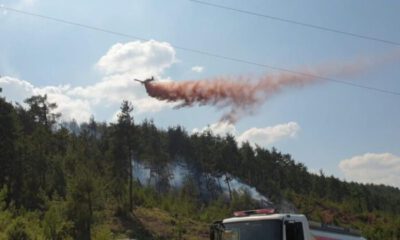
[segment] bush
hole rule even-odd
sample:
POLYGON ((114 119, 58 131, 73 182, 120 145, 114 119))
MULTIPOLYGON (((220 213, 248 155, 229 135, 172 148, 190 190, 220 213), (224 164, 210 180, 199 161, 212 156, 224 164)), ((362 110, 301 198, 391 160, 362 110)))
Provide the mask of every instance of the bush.
POLYGON ((72 223, 66 220, 65 214, 65 210, 62 204, 58 203, 54 202, 56 203, 52 203, 50 207, 46 213, 43 220, 43 232, 46 239, 52 240, 56 240, 67 239, 72 228, 72 223))
POLYGON ((92 238, 94 240, 107 240, 114 239, 113 235, 109 228, 105 226, 101 226, 101 225, 93 229, 92 238))
POLYGON ((8 227, 6 233, 7 239, 10 240, 28 240, 32 239, 26 228, 26 224, 23 218, 16 218, 8 227))

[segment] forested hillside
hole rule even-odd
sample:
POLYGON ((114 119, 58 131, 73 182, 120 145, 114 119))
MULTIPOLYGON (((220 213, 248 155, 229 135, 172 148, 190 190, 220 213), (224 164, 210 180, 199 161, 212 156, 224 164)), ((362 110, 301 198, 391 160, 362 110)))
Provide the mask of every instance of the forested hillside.
POLYGON ((254 187, 270 200, 269 204, 283 209, 283 202, 293 206, 295 210, 317 221, 359 228, 368 239, 400 239, 400 189, 388 186, 345 182, 333 177, 308 172, 307 167, 275 149, 254 148, 249 144, 238 145, 233 136, 215 136, 210 132, 190 134, 179 126, 162 129, 157 128, 152 121, 134 122, 134 106, 123 100, 117 122, 113 124, 97 122, 92 118, 88 124, 60 123, 56 104, 49 103, 46 96, 34 96, 25 100, 25 105, 13 104, 0 97, 0 239, 118 239, 128 237, 140 239, 207 239, 207 225, 215 220, 230 216, 233 210, 255 208, 266 204, 252 198, 250 192, 233 190, 230 185, 234 178, 254 187), (183 163, 192 171, 184 177, 179 187, 171 185, 169 166, 177 162, 183 163), (134 161, 151 168, 152 185, 141 182, 133 171, 134 161), (224 191, 221 185, 227 186, 228 192, 224 191))

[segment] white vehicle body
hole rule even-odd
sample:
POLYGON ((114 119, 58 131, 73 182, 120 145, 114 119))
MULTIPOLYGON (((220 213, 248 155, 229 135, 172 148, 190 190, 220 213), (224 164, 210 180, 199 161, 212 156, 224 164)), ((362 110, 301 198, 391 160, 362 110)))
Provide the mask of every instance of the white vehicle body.
POLYGON ((305 216, 300 214, 281 214, 259 214, 244 216, 228 218, 219 223, 223 227, 223 231, 218 237, 212 236, 211 239, 218 240, 367 240, 358 234, 359 233, 354 230, 317 223, 313 222, 309 222, 305 216))

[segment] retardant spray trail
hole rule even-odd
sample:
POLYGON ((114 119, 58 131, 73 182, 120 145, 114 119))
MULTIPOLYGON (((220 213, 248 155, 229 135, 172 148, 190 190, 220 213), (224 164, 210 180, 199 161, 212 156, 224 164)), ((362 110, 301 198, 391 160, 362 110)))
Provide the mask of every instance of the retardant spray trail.
POLYGON ((149 82, 145 84, 148 95, 157 99, 172 102, 176 102, 181 103, 176 107, 190 107, 196 105, 211 105, 221 109, 230 108, 223 115, 219 121, 226 121, 230 123, 234 123, 244 115, 254 113, 258 106, 266 101, 272 96, 286 89, 303 87, 308 85, 330 81, 337 81, 333 79, 320 76, 341 77, 348 77, 353 75, 357 75, 372 67, 398 58, 400 54, 397 53, 383 56, 373 59, 361 59, 345 64, 328 64, 300 70, 301 74, 288 72, 277 74, 266 74, 257 78, 253 78, 249 76, 231 77, 218 77, 210 79, 196 80, 176 82, 149 82))

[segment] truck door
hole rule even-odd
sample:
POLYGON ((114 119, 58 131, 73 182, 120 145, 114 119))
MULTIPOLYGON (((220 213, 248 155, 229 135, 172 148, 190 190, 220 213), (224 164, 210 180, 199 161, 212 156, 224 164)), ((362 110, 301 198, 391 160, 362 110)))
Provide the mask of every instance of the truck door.
POLYGON ((303 226, 302 222, 289 221, 285 221, 285 230, 286 240, 304 240, 304 235, 303 226))

